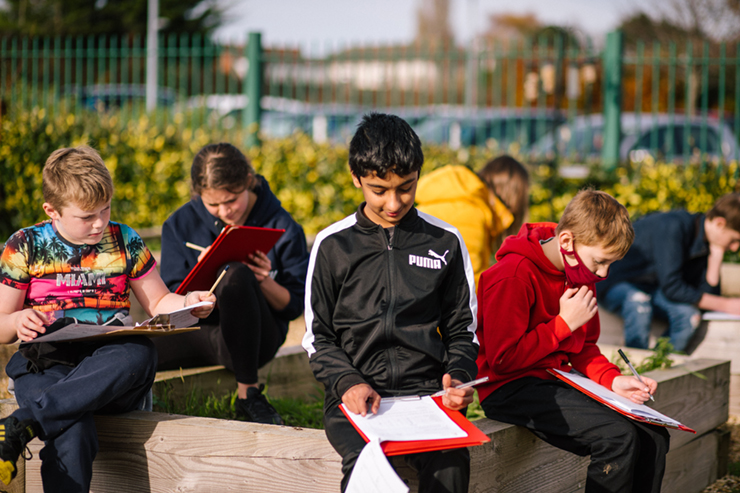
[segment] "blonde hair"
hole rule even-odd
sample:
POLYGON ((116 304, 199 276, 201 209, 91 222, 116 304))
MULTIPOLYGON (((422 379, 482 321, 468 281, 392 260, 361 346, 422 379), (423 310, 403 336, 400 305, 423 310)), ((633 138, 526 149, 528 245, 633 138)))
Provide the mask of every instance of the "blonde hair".
POLYGON ((502 155, 490 161, 477 172, 478 176, 505 206, 512 214, 514 219, 507 229, 502 232, 495 245, 495 249, 500 246, 506 236, 517 234, 522 225, 525 221, 528 213, 529 199, 529 174, 526 168, 519 161, 508 155, 502 155))
POLYGON ((100 204, 107 203, 113 196, 113 182, 110 174, 98 152, 89 146, 78 146, 78 147, 58 149, 51 154, 47 160, 43 169, 43 191, 44 201, 60 212, 66 206, 72 203, 84 210, 89 210, 100 204))
POLYGON ((634 240, 634 232, 627 209, 609 194, 591 189, 585 189, 578 192, 566 207, 556 229, 556 235, 565 230, 569 230, 580 244, 588 246, 599 246, 621 257, 626 254, 634 240))

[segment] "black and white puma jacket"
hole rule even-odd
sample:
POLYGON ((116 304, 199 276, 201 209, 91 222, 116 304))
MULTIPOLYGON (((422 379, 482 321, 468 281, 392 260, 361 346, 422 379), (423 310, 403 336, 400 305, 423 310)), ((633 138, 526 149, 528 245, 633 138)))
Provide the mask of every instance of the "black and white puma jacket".
POLYGON ((440 220, 412 208, 395 228, 392 235, 366 217, 362 203, 358 212, 324 229, 316 238, 309 261, 305 300, 306 333, 303 342, 313 373, 326 388, 326 406, 337 405, 347 390, 358 383, 367 383, 383 396, 418 394, 428 394, 440 389, 442 376, 446 373, 463 382, 476 378, 478 343, 476 338, 477 308, 473 271, 462 237, 455 228, 440 220))

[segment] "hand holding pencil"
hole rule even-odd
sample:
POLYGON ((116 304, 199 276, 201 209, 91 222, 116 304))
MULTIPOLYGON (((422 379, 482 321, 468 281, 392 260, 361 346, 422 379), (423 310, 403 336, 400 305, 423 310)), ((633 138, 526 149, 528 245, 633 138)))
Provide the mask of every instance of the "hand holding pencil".
POLYGON ((198 256, 197 260, 199 263, 202 259, 207 253, 210 250, 211 246, 205 247, 189 242, 185 241, 184 244, 187 247, 200 252, 198 256))
POLYGON ((204 291, 194 291, 186 294, 184 298, 184 306, 188 306, 196 303, 200 301, 209 301, 213 303, 208 306, 202 306, 194 309, 190 312, 194 316, 202 319, 208 317, 214 308, 216 301, 216 297, 213 293, 225 275, 229 267, 230 266, 226 266, 221 273, 208 292, 204 291), (194 302, 192 298, 197 296, 197 300, 194 302))

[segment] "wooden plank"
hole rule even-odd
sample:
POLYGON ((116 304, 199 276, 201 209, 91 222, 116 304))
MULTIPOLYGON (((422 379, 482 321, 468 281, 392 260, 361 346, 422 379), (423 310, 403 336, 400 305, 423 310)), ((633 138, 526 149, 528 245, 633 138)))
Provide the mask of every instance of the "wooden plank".
POLYGON ((723 263, 721 269, 720 286, 721 292, 723 296, 733 296, 735 297, 740 296, 740 264, 727 263, 723 263))
POLYGON ((268 382, 268 394, 272 397, 291 397, 311 401, 317 399, 323 401, 323 385, 316 380, 310 368, 308 357, 302 346, 294 346, 282 347, 275 358, 269 363, 259 370, 260 381, 268 382))
POLYGON ((718 455, 719 443, 719 434, 713 430, 677 448, 672 447, 666 458, 666 469, 661 489, 666 492, 698 493, 718 479, 718 468, 719 460, 718 455))
POLYGON ((692 358, 703 358, 726 359, 732 361, 731 368, 731 373, 736 374, 740 374, 740 321, 713 321, 715 320, 702 323, 690 345, 687 349, 692 358))
MULTIPOLYGON (((323 430, 315 430, 264 425, 233 421, 139 412, 115 416, 95 416, 101 450, 95 460, 91 492, 137 493, 142 491, 161 492, 205 492, 246 491, 255 492, 296 491, 315 492, 338 491, 341 478, 341 460, 326 439, 323 430)), ((29 461, 26 486, 27 493, 42 492, 38 455, 34 450, 34 460, 29 461)))
MULTIPOLYGON (((664 370, 645 373, 659 383, 655 396, 654 408, 662 413, 674 418, 697 431, 698 437, 726 422, 729 416, 729 406, 730 362, 705 359, 687 360, 684 364, 664 370), (706 379, 700 378, 693 373, 704 375, 706 379)), ((696 437, 691 434, 683 431, 671 430, 671 449, 678 448, 696 437)))
POLYGON ((731 374, 730 379, 730 407, 729 411, 730 415, 740 417, 740 375, 736 374, 731 374))
POLYGON ((549 445, 524 428, 482 418, 474 423, 491 438, 491 442, 483 446, 471 448, 471 481, 470 492, 480 493, 487 492, 514 493, 551 493, 584 491, 588 457, 580 457, 549 445))
MULTIPOLYGON (((243 491, 337 491, 341 475, 341 460, 328 443, 323 431, 263 425, 234 421, 139 412, 124 415, 95 417, 101 446, 94 465, 93 492, 243 491)), ((712 429, 726 420, 729 373, 729 362, 692 360, 679 367, 650 374, 660 383, 656 399, 658 409, 697 429, 699 436, 683 432, 673 432, 669 464, 665 479, 670 485, 706 486, 718 469, 718 440, 712 429), (704 373, 706 380, 694 376, 691 371, 704 373)), ((570 492, 584 490, 588 460, 560 450, 545 443, 523 428, 484 419, 475 424, 492 439, 492 443, 471 449, 471 492, 570 492)), ((41 491, 39 450, 41 444, 37 440, 31 444, 35 459, 28 462, 26 469, 26 492, 41 491)))

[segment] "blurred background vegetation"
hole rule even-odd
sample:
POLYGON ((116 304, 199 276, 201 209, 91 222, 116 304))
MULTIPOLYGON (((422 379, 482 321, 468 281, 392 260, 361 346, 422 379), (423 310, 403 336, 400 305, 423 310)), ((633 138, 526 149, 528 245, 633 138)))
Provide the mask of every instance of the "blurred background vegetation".
MULTIPOLYGON (((207 143, 219 141, 244 142, 245 132, 239 128, 230 132, 202 127, 195 129, 180 125, 186 118, 178 113, 168 121, 154 114, 123 120, 118 111, 69 113, 61 112, 51 116, 41 107, 12 113, 0 122, 0 197, 0 236, 4 240, 17 229, 45 219, 42 208, 41 173, 46 158, 56 148, 88 144, 99 150, 110 170, 115 184, 112 219, 139 228, 158 226, 178 207, 189 200, 189 170, 193 155, 207 143)), ((532 180, 530 221, 557 221, 567 203, 580 188, 592 186, 612 194, 627 207, 633 218, 655 211, 684 208, 690 211, 707 211, 719 195, 738 190, 737 161, 719 165, 695 164, 677 165, 647 160, 639 164, 627 164, 609 171, 595 165, 582 173, 585 177, 571 178, 555 163, 530 166, 532 180)), ((284 206, 311 235, 354 211, 363 197, 352 185, 347 163, 348 153, 346 145, 318 143, 301 132, 281 139, 264 139, 261 145, 246 151, 257 171, 266 177, 284 206)), ((475 170, 505 150, 517 156, 516 147, 501 150, 492 145, 452 150, 447 146, 426 146, 423 174, 446 164, 460 164, 475 170)), ((526 164, 526 157, 518 156, 526 164)))

